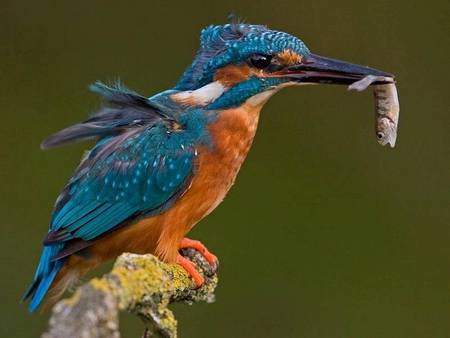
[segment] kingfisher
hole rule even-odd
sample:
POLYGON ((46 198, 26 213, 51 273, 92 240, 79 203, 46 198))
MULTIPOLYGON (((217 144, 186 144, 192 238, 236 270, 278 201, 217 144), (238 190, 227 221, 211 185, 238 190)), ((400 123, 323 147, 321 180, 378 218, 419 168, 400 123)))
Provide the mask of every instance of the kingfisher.
POLYGON ((193 286, 200 287, 205 281, 192 262, 180 254, 182 248, 193 248, 199 251, 214 269, 218 267, 218 260, 201 242, 185 237, 192 228, 219 205, 233 184, 255 136, 261 109, 270 97, 283 88, 296 85, 319 84, 335 84, 348 85, 368 75, 388 77, 393 75, 369 67, 357 65, 313 54, 302 40, 288 33, 269 29, 265 26, 234 22, 222 25, 211 25, 201 31, 199 49, 190 65, 173 88, 147 98, 119 84, 109 85, 97 82, 89 87, 92 91, 102 96, 102 106, 86 120, 68 127, 47 138, 41 145, 42 150, 83 140, 93 139, 96 143, 85 154, 55 203, 39 263, 32 282, 24 296, 25 300, 29 299, 29 312, 35 311, 45 298, 52 302, 91 269, 126 252, 141 254, 152 253, 163 261, 181 265, 193 279, 193 286))

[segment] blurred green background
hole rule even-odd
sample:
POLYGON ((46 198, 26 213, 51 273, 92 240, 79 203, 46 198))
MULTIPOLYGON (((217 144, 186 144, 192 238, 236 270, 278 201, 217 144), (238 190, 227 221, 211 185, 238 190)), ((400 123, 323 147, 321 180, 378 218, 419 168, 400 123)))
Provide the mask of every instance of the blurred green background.
MULTIPOLYGON (((32 278, 54 200, 89 144, 80 144, 48 152, 39 151, 39 142, 51 133, 84 117, 99 106, 99 99, 87 91, 86 86, 97 79, 113 80, 119 77, 128 86, 147 95, 172 87, 197 50, 199 29, 211 23, 224 23, 231 11, 251 23, 259 23, 297 35, 304 40, 313 52, 379 68, 397 74, 401 108, 399 139, 395 150, 377 145, 373 130, 373 105, 371 92, 355 93, 338 86, 317 86, 287 89, 276 95, 265 107, 255 143, 235 185, 225 202, 190 234, 200 239, 221 258, 220 284, 214 305, 175 306, 181 337, 337 337, 450 337, 450 200, 449 23, 449 1, 256 1, 190 2, 146 1, 0 1, 1 200, 0 207, 1 220, 0 337, 37 337, 46 327, 47 315, 29 315, 18 299, 32 278)), ((139 337, 143 327, 137 319, 124 315, 121 322, 123 337, 139 337)))

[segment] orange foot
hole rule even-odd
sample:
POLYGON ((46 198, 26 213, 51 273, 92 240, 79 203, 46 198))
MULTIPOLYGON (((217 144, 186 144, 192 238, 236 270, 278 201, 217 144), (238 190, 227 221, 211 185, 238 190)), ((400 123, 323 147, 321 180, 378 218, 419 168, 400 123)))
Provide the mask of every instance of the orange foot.
MULTIPOLYGON (((199 241, 190 239, 189 238, 185 238, 180 242, 179 249, 192 248, 200 252, 202 255, 210 265, 215 272, 218 266, 218 260, 216 256, 209 252, 205 246, 199 241)), ((202 275, 197 271, 195 264, 188 259, 179 254, 176 259, 176 263, 182 266, 194 280, 196 287, 201 287, 204 283, 204 279, 202 275)))

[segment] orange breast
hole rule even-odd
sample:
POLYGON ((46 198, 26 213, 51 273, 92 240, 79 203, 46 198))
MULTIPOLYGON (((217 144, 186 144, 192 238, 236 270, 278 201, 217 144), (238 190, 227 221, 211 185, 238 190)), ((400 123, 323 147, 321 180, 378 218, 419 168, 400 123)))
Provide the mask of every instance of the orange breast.
POLYGON ((178 246, 180 241, 193 226, 212 211, 223 199, 235 180, 237 174, 249 150, 256 132, 260 111, 263 103, 254 105, 247 103, 240 107, 221 112, 217 121, 209 126, 214 143, 213 148, 203 147, 198 150, 198 157, 197 170, 189 188, 183 196, 169 209, 162 214, 141 220, 134 224, 126 226, 97 241, 92 247, 91 251, 93 256, 103 260, 112 258, 123 252, 148 253, 155 253, 162 259, 166 261, 174 261, 178 252, 178 246))

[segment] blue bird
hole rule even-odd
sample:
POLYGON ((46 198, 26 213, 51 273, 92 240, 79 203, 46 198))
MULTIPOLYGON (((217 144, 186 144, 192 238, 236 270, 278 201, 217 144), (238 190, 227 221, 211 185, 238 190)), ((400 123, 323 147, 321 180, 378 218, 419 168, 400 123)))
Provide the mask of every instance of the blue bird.
POLYGON ((180 255, 180 249, 190 247, 198 249, 213 267, 217 267, 217 258, 199 242, 184 237, 192 228, 219 205, 232 185, 253 141, 261 109, 267 100, 280 89, 290 86, 308 84, 350 84, 368 75, 393 77, 392 75, 373 69, 319 56, 312 53, 301 40, 287 33, 273 30, 261 25, 233 23, 222 25, 212 25, 202 30, 199 49, 193 61, 173 88, 146 98, 118 84, 110 86, 97 82, 89 88, 102 97, 104 102, 100 110, 87 119, 52 135, 41 144, 46 149, 82 140, 95 139, 95 145, 86 154, 57 199, 53 211, 48 232, 43 243, 43 251, 32 283, 23 299, 30 299, 29 310, 34 312, 48 294, 50 300, 56 299, 85 273, 103 262, 114 258, 124 252, 153 253, 166 262, 178 262, 192 277, 196 286, 201 286, 204 281, 192 262, 180 255))

